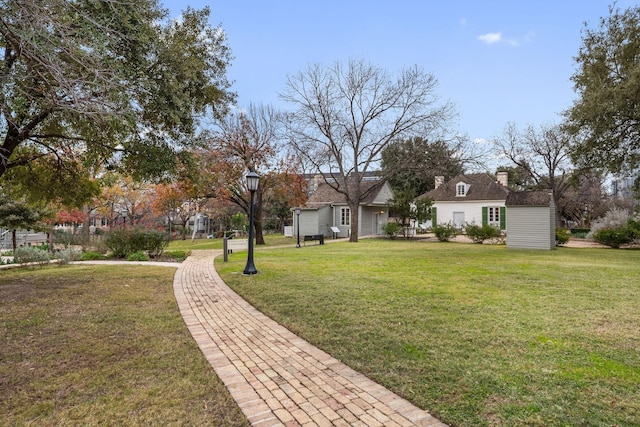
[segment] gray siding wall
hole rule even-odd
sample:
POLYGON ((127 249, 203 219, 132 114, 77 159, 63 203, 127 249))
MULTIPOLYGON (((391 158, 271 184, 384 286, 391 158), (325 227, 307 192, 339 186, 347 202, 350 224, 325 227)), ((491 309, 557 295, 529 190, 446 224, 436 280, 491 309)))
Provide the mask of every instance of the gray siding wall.
POLYGON ((361 207, 361 216, 359 226, 359 236, 365 236, 369 235, 374 234, 373 225, 373 212, 371 208, 365 207, 361 207))
MULTIPOLYGON (((300 236, 315 234, 319 234, 318 227, 318 217, 319 211, 315 210, 306 210, 301 212, 299 219, 300 219, 300 236)), ((297 232, 294 226, 294 236, 297 232)))
POLYGON ((507 247, 512 248, 549 250, 555 248, 555 231, 554 208, 546 206, 545 207, 535 206, 507 206, 507 247))
POLYGON ((552 248, 553 250, 556 246, 556 239, 555 235, 556 229, 556 218, 555 211, 556 211, 554 202, 555 201, 551 200, 551 205, 549 209, 550 213, 550 240, 552 244, 552 248))
POLYGON ((325 236, 331 236, 332 234, 330 228, 332 225, 332 209, 329 205, 318 209, 318 224, 317 222, 318 229, 317 233, 313 234, 322 234, 325 236))
MULTIPOLYGON (((338 205, 333 208, 332 209, 335 215, 331 224, 329 225, 337 227, 341 230, 337 237, 348 237, 350 232, 350 226, 344 226, 340 225, 341 215, 341 208, 346 207, 346 205, 338 205)), ((354 215, 358 214, 352 212, 351 215, 352 219, 354 215)))

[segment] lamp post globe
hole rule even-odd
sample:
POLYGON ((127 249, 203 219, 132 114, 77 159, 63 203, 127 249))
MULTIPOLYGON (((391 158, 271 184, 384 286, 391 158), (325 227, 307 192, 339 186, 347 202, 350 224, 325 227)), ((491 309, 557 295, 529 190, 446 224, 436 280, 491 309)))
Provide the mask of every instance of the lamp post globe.
POLYGON ((301 209, 300 207, 296 207, 294 211, 295 211, 296 216, 297 220, 296 224, 297 234, 297 243, 296 247, 298 248, 302 247, 300 245, 300 217, 301 209))
POLYGON ((252 171, 246 175, 247 187, 250 192, 250 202, 249 225, 248 248, 248 256, 247 263, 243 272, 246 275, 252 275, 257 274, 257 270, 254 264, 253 255, 254 243, 253 245, 254 237, 254 192, 258 189, 259 181, 259 175, 252 171))

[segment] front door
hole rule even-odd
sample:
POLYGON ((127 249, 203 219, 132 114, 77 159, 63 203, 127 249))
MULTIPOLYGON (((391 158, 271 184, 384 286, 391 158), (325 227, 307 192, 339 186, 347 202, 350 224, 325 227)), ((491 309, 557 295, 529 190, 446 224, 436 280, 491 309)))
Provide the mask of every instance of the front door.
POLYGON ((464 212, 453 212, 453 223, 456 228, 461 229, 464 225, 465 221, 465 217, 464 212))

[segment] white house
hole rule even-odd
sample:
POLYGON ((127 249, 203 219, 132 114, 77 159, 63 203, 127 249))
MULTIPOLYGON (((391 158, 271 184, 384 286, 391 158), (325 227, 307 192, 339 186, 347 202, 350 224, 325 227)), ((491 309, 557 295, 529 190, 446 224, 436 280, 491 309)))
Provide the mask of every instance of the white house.
POLYGON ((434 202, 431 209, 432 217, 432 227, 441 224, 451 223, 458 228, 463 228, 466 223, 474 223, 480 225, 489 224, 497 226, 502 230, 507 229, 505 202, 509 193, 507 172, 499 172, 497 181, 486 174, 477 174, 459 175, 445 183, 443 177, 436 177, 436 188, 420 196, 431 198, 434 202))

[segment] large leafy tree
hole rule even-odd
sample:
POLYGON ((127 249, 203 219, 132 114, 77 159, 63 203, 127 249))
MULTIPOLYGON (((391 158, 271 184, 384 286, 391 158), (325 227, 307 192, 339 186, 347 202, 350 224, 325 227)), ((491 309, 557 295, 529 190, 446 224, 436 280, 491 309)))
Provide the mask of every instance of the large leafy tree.
POLYGON ((609 8, 610 16, 600 19, 599 28, 592 29, 585 26, 582 36, 582 45, 576 58, 577 69, 572 78, 578 97, 566 114, 570 128, 574 133, 580 133, 582 137, 576 145, 574 157, 578 167, 601 167, 615 173, 626 172, 637 168, 640 157, 640 7, 636 6, 621 11, 614 5, 609 8))
MULTIPOLYGON (((112 168, 126 168, 138 176, 148 176, 164 172, 175 164, 175 152, 191 143, 200 117, 206 114, 222 116, 232 98, 225 71, 231 57, 223 30, 208 26, 209 9, 195 10, 188 8, 179 19, 169 21, 156 0, 0 0, 0 178, 13 169, 26 168, 21 177, 38 175, 38 167, 47 166, 50 171, 69 171, 69 161, 80 162, 87 168, 106 165, 112 168)), ((64 186, 51 186, 55 190, 64 186)))
POLYGON ((358 242, 358 210, 360 203, 371 192, 379 190, 377 186, 364 187, 362 182, 367 172, 379 167, 382 152, 391 142, 404 139, 414 135, 431 135, 442 128, 451 116, 451 106, 447 103, 440 103, 435 91, 437 81, 435 77, 416 67, 405 69, 395 76, 380 68, 360 60, 351 60, 346 64, 337 62, 332 66, 326 67, 314 65, 288 78, 287 87, 281 97, 294 108, 286 120, 290 143, 313 171, 322 175, 329 186, 344 196, 352 213, 350 242, 358 242))
POLYGON ((402 226, 404 230, 405 237, 410 237, 409 229, 412 225, 416 226, 431 218, 431 208, 433 201, 426 197, 416 198, 415 190, 409 187, 405 187, 401 189, 394 191, 394 197, 389 202, 389 207, 393 215, 402 226))
POLYGON ((436 176, 443 176, 449 179, 464 172, 464 161, 461 148, 458 143, 451 145, 442 139, 431 142, 421 137, 413 137, 405 140, 392 142, 382 151, 381 164, 382 170, 395 191, 401 191, 414 198, 434 188, 436 176))
POLYGON ((15 252, 17 245, 16 231, 20 229, 37 229, 42 225, 41 220, 43 216, 41 211, 22 200, 15 200, 4 195, 0 195, 0 227, 9 229, 12 234, 12 247, 15 252))

